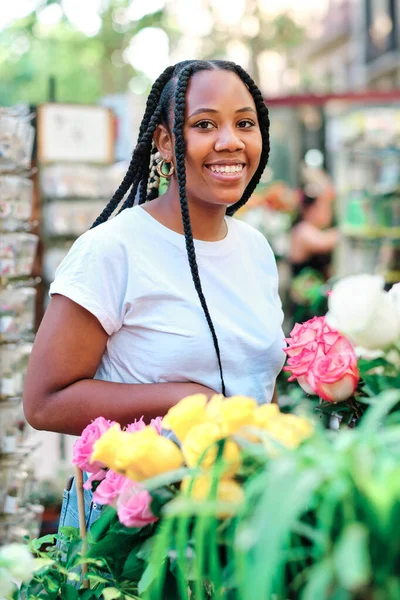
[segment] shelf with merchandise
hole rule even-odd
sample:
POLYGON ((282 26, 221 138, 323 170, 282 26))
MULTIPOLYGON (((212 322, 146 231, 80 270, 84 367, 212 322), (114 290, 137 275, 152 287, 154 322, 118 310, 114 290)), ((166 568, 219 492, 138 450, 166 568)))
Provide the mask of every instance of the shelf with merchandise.
POLYGON ((357 238, 379 239, 383 238, 398 239, 400 240, 400 227, 359 227, 354 225, 350 225, 345 223, 341 227, 341 231, 345 236, 357 238))
POLYGON ((330 162, 337 195, 337 224, 341 234, 340 241, 335 252, 335 272, 339 277, 351 274, 360 273, 383 274, 388 286, 397 282, 400 269, 400 104, 396 102, 385 105, 344 106, 331 114, 327 121, 327 146, 330 152, 330 162))

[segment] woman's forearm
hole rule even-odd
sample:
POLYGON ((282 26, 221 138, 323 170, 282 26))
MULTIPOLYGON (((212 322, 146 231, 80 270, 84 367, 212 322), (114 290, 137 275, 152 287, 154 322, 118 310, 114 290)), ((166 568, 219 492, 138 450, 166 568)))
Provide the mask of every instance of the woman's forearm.
POLYGON ((164 416, 171 406, 175 404, 185 396, 197 393, 204 393, 209 397, 216 392, 199 384, 191 383, 130 384, 108 382, 99 380, 86 379, 74 383, 63 389, 50 394, 42 400, 34 403, 39 407, 33 414, 26 414, 28 422, 36 429, 45 430, 74 435, 80 435, 83 429, 96 417, 101 416, 118 422, 122 425, 126 425, 143 416, 146 422, 158 416, 164 416))

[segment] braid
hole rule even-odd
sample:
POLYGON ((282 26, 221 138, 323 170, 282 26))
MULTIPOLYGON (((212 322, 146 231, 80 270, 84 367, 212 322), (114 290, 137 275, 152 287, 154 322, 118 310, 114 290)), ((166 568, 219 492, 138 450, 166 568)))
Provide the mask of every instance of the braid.
POLYGON ((225 395, 225 385, 224 381, 218 340, 202 288, 198 269, 191 225, 190 221, 188 204, 186 194, 185 146, 185 142, 183 133, 186 102, 185 97, 189 79, 193 71, 193 66, 188 66, 182 70, 177 83, 175 95, 175 116, 174 125, 176 168, 178 181, 179 195, 186 247, 188 258, 194 284, 209 327, 211 332, 217 357, 222 387, 222 394, 225 395))
POLYGON ((160 177, 157 171, 157 167, 160 160, 161 156, 156 146, 153 141, 153 146, 151 152, 151 157, 150 172, 147 184, 146 194, 147 192, 146 201, 152 200, 158 197, 159 193, 160 177))
POLYGON ((121 212, 125 209, 133 206, 139 184, 140 184, 139 197, 139 203, 142 204, 145 200, 146 191, 149 168, 150 154, 152 146, 153 135, 161 119, 161 107, 158 105, 152 115, 145 131, 136 146, 134 153, 138 158, 138 166, 129 195, 119 212, 121 212))
POLYGON ((227 215, 232 215, 242 206, 246 203, 254 191, 260 180, 268 160, 270 148, 269 135, 269 119, 268 110, 263 99, 261 92, 253 80, 243 68, 235 64, 235 71, 248 88, 254 100, 260 123, 260 129, 262 137, 262 150, 259 165, 254 175, 245 190, 241 199, 227 209, 227 215))
MULTIPOLYGON (((146 105, 145 113, 140 126, 138 137, 138 143, 134 151, 126 174, 121 184, 108 204, 96 220, 91 227, 91 229, 108 220, 111 215, 117 207, 131 186, 136 183, 136 189, 132 195, 133 188, 128 198, 129 202, 124 204, 121 210, 133 205, 140 178, 134 176, 139 172, 143 175, 143 170, 141 167, 143 163, 143 139, 148 143, 149 134, 149 128, 157 109, 162 91, 173 75, 174 67, 171 66, 166 69, 154 83, 150 92, 146 105)), ((153 134, 159 120, 155 126, 151 135, 150 144, 151 144, 153 134)), ((158 119, 160 119, 160 110, 158 113, 158 119)))

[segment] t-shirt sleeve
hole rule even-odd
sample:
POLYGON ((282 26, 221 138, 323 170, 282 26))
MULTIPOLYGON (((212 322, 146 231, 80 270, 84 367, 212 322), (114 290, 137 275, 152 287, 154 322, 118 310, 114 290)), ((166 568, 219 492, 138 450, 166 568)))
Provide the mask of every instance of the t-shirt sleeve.
POLYGON ((123 323, 127 272, 123 247, 117 241, 99 236, 97 231, 94 236, 95 229, 84 234, 74 243, 69 252, 57 269, 54 280, 50 287, 49 295, 60 294, 67 297, 87 310, 96 317, 109 336, 120 329, 123 323))

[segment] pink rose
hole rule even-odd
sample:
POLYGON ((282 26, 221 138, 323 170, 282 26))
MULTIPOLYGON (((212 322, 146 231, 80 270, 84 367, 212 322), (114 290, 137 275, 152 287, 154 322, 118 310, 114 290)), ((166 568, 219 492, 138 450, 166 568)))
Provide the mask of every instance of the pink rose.
MULTIPOLYGON (((143 415, 139 420, 135 420, 132 424, 127 425, 126 430, 127 432, 132 433, 139 431, 145 428, 147 424, 143 421, 143 415)), ((152 419, 150 425, 152 427, 156 430, 158 434, 161 434, 162 424, 161 426, 162 421, 162 417, 157 417, 156 419, 152 419)))
POLYGON ((103 505, 108 505, 113 504, 123 491, 124 491, 130 486, 134 485, 132 481, 126 477, 117 473, 112 470, 109 470, 104 478, 98 486, 93 494, 93 501, 103 505))
POLYGON ((162 427, 162 417, 160 416, 153 419, 152 418, 150 425, 156 430, 159 435, 161 435, 162 427))
POLYGON ((117 505, 118 517, 121 523, 127 527, 143 527, 158 520, 153 514, 150 509, 152 498, 149 492, 141 487, 137 484, 133 483, 131 487, 126 489, 122 495, 118 498, 117 505))
POLYGON ((345 400, 353 394, 359 381, 359 373, 357 367, 357 359, 352 344, 337 331, 329 326, 324 317, 316 317, 302 324, 296 324, 291 333, 291 337, 287 339, 288 347, 285 351, 289 356, 285 370, 291 372, 290 382, 296 379, 301 387, 308 393, 315 393, 325 400, 333 402, 345 400))
POLYGON ((296 323, 290 334, 290 337, 286 339, 288 346, 285 350, 289 357, 294 357, 301 353, 308 344, 314 341, 318 341, 321 337, 323 333, 327 328, 327 325, 323 317, 314 317, 313 319, 301 324, 296 323))
POLYGON ((287 365, 284 369, 286 371, 292 372, 292 374, 288 381, 292 381, 306 374, 311 365, 315 361, 318 346, 317 342, 313 341, 304 346, 304 347, 299 354, 288 358, 287 365))
POLYGON ((323 399, 330 402, 340 402, 352 396, 357 386, 359 379, 359 372, 357 366, 357 359, 353 350, 341 353, 333 352, 329 352, 325 355, 323 354, 315 360, 306 378, 307 382, 317 395, 323 399))
POLYGON ((105 467, 105 465, 99 461, 90 464, 90 458, 92 454, 94 443, 116 422, 112 422, 102 417, 98 417, 83 430, 81 435, 75 443, 73 447, 73 458, 72 462, 80 467, 84 471, 94 473, 105 467))
POLYGON ((142 416, 139 420, 135 420, 132 424, 127 425, 126 430, 127 432, 132 433, 139 431, 145 428, 146 426, 142 416))
POLYGON ((91 474, 91 475, 84 484, 83 488, 87 490, 91 490, 92 488, 92 483, 95 482, 102 481, 105 477, 107 473, 108 472, 104 469, 100 469, 100 470, 96 472, 91 474))

